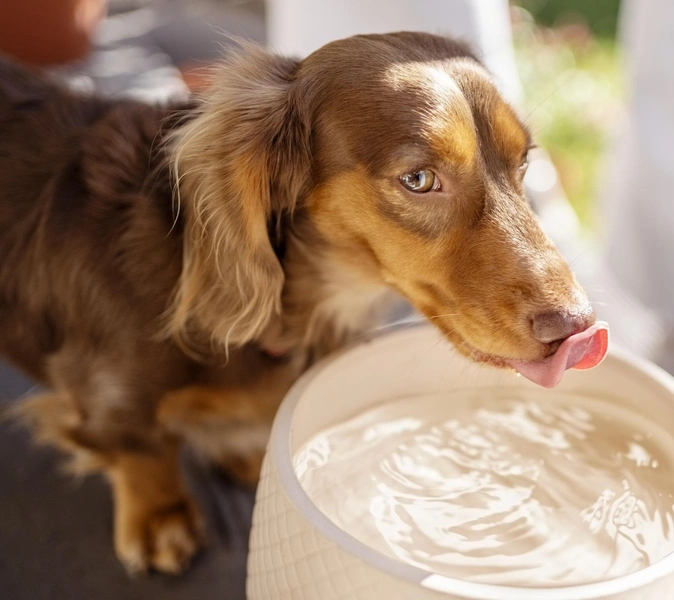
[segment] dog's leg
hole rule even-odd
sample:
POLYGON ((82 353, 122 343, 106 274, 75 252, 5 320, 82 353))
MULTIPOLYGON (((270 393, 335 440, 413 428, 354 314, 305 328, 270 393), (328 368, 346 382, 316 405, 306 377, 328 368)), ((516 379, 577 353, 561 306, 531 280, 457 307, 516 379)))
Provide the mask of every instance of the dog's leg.
POLYGON ((177 439, 151 427, 141 442, 147 442, 144 447, 123 449, 119 443, 100 445, 100 436, 87 430, 85 417, 70 396, 64 393, 46 393, 18 403, 12 414, 31 428, 37 442, 54 446, 65 452, 70 459, 66 466, 69 472, 79 476, 97 472, 103 473, 111 484, 114 503, 114 545, 118 557, 130 573, 139 574, 152 568, 165 573, 175 574, 183 571, 202 543, 202 520, 197 507, 189 495, 180 473, 178 456, 179 448, 177 439))
POLYGON ((114 462, 105 472, 113 488, 115 520, 114 541, 117 556, 131 573, 141 573, 153 568, 164 573, 177 574, 184 570, 200 546, 203 533, 203 523, 198 509, 185 487, 179 468, 177 442, 168 442, 159 451, 151 453, 129 452, 116 456, 114 462))
POLYGON ((159 419, 165 426, 179 435, 201 456, 220 467, 244 485, 253 486, 257 483, 272 417, 258 413, 255 409, 257 399, 253 390, 229 390, 206 386, 190 386, 166 395, 160 408, 159 419))
POLYGON ((264 371, 245 385, 219 386, 212 384, 188 386, 166 394, 159 405, 158 420, 164 427, 185 439, 189 445, 208 460, 220 466, 241 483, 252 486, 257 483, 273 417, 282 399, 297 375, 297 369, 287 365, 279 365, 264 371))

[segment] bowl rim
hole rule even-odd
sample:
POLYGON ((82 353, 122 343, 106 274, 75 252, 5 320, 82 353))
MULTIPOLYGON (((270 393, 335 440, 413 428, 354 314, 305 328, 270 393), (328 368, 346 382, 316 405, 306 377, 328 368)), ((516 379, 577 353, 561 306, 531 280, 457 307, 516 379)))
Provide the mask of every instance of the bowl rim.
MULTIPOLYGON (((388 327, 384 331, 372 333, 367 339, 348 346, 322 359, 305 372, 291 388, 282 403, 275 417, 269 441, 269 451, 285 493, 303 517, 319 530, 322 535, 336 544, 344 551, 374 568, 391 576, 439 593, 474 600, 561 600, 563 595, 563 600, 595 600, 627 592, 647 585, 674 572, 674 552, 651 565, 635 572, 605 581, 557 587, 519 587, 473 582, 434 573, 394 559, 366 545, 339 527, 316 506, 307 494, 296 476, 292 461, 290 438, 294 411, 305 390, 318 375, 345 354, 379 339, 401 334, 402 330, 433 329, 429 324, 401 322, 388 327)), ((612 346, 605 359, 620 363, 654 380, 674 396, 674 378, 665 371, 649 361, 619 347, 612 346)))

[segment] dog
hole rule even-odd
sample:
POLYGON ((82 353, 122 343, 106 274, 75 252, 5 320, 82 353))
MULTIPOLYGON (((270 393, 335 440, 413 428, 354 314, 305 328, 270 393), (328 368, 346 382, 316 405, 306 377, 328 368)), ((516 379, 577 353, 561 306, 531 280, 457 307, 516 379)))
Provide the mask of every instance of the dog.
POLYGON ((24 403, 22 411, 35 427, 37 437, 70 452, 76 470, 100 470, 110 482, 114 501, 114 546, 127 570, 181 573, 202 544, 203 524, 178 470, 178 451, 184 442, 243 481, 254 485, 273 414, 288 388, 311 363, 385 322, 401 298, 431 320, 463 354, 504 367, 509 360, 538 361, 553 354, 563 341, 595 323, 594 311, 565 261, 538 224, 521 188, 532 137, 469 48, 459 42, 419 32, 358 36, 330 43, 301 61, 274 55, 247 43, 217 66, 204 96, 163 106, 82 95, 3 59, 0 70, 0 353, 52 391, 24 403))

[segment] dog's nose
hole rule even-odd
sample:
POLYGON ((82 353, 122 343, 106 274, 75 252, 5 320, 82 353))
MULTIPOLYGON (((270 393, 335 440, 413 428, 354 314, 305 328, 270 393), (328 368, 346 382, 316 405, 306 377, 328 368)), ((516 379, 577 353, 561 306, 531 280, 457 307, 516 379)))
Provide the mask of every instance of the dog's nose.
POLYGON ((590 309, 575 312, 563 311, 552 311, 540 313, 536 315, 532 318, 532 328, 534 337, 539 341, 546 344, 556 342, 560 342, 575 334, 582 332, 595 323, 596 319, 594 312, 590 309))

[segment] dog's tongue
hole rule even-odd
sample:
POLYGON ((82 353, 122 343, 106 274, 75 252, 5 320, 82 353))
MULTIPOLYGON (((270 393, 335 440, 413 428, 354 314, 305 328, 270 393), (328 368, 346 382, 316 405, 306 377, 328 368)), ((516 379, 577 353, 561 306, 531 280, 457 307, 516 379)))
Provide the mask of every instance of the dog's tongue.
POLYGON ((590 369, 601 363, 607 353, 609 338, 608 325, 602 321, 597 323, 581 333, 573 335, 565 340, 554 355, 538 362, 518 360, 512 360, 507 363, 526 378, 546 388, 552 388, 559 384, 565 371, 570 368, 581 369, 590 369))

